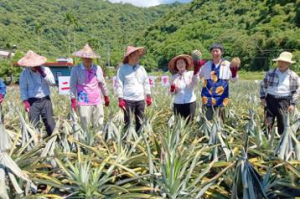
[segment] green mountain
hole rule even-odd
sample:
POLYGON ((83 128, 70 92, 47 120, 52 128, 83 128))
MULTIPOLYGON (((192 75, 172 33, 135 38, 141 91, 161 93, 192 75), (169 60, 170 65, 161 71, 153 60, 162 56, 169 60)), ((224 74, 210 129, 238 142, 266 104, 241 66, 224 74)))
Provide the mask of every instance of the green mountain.
MULTIPOLYGON (((165 69, 169 60, 174 56, 183 53, 189 53, 196 48, 202 51, 204 58, 209 59, 210 55, 208 51, 210 44, 217 42, 222 43, 225 47, 225 57, 229 59, 235 56, 242 58, 242 68, 246 70, 265 70, 272 65, 272 58, 276 57, 283 50, 288 50, 293 52, 298 63, 293 66, 300 68, 300 29, 300 0, 195 0, 188 4, 179 4, 165 5, 148 8, 139 8, 129 4, 115 4, 102 0, 87 0, 83 1, 75 0, 54 0, 50 1, 40 0, 0 0, 0 50, 17 44, 19 50, 26 52, 29 48, 52 59, 63 56, 68 56, 74 51, 82 47, 88 41, 101 56, 102 65, 106 65, 110 56, 110 65, 117 65, 122 58, 126 45, 132 44, 137 45, 143 45, 147 47, 148 53, 142 61, 148 70, 165 69)), ((2 64, 0 70, 0 75, 10 73, 2 69, 8 64, 2 64)))
POLYGON ((138 44, 147 46, 148 50, 148 54, 144 59, 143 63, 154 68, 166 68, 168 61, 174 56, 183 53, 188 53, 197 48, 203 52, 203 57, 209 59, 210 55, 208 51, 210 45, 216 42, 222 43, 225 48, 225 57, 229 59, 232 57, 237 56, 242 59, 242 68, 246 70, 264 70, 269 68, 272 64, 272 58, 276 57, 283 50, 287 50, 293 52, 298 63, 293 66, 300 69, 299 61, 300 63, 300 0, 238 0, 234 1, 230 0, 195 0, 191 3, 183 6, 163 17, 145 31, 144 35, 136 40, 138 44))
POLYGON ((29 49, 31 49, 53 59, 60 56, 69 56, 71 52, 80 49, 88 41, 102 57, 102 61, 108 59, 108 49, 110 49, 111 64, 115 65, 120 61, 124 52, 124 45, 132 44, 137 36, 142 34, 146 28, 153 24, 157 19, 165 15, 167 12, 180 6, 180 4, 166 5, 148 8, 139 8, 129 4, 113 4, 104 0, 87 0, 83 1, 77 0, 53 0, 49 1, 43 0, 0 0, 0 49, 10 48, 15 43, 21 51, 25 52, 29 49))

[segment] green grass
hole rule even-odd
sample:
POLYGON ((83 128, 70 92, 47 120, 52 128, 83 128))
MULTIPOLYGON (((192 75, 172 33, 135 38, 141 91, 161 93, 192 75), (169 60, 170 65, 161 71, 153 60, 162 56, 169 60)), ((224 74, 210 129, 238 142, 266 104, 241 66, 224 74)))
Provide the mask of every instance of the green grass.
MULTIPOLYGON (((253 72, 243 71, 239 71, 238 76, 239 74, 239 79, 242 80, 261 80, 263 79, 266 72, 264 71, 257 71, 253 72)), ((147 75, 156 76, 158 76, 159 77, 163 75, 167 75, 171 76, 171 73, 167 72, 159 71, 154 71, 156 72, 151 72, 147 75)))
POLYGON ((247 71, 239 71, 238 76, 239 74, 239 79, 242 80, 261 80, 263 79, 266 72, 264 71, 249 72, 247 71))

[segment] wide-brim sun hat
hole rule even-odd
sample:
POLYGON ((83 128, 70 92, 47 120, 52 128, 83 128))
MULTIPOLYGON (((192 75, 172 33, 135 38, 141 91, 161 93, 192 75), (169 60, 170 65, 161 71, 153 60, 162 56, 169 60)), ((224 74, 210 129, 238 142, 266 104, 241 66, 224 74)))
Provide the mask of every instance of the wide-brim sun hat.
POLYGON ((143 47, 140 47, 128 46, 126 50, 126 52, 124 56, 123 61, 124 62, 126 58, 130 55, 135 52, 139 52, 139 56, 141 57, 141 56, 145 55, 146 51, 147 50, 143 47))
POLYGON ((283 52, 282 52, 278 58, 272 60, 275 61, 281 61, 286 62, 292 64, 296 62, 292 60, 292 56, 293 57, 292 53, 285 51, 283 52))
POLYGON ((193 60, 191 56, 186 54, 181 54, 183 55, 179 55, 173 58, 169 61, 168 66, 169 71, 173 74, 175 74, 179 71, 176 68, 176 64, 177 60, 182 59, 186 60, 187 63, 186 70, 191 70, 193 67, 193 60))
POLYGON ((46 63, 47 62, 47 58, 43 56, 36 54, 34 51, 30 50, 29 50, 24 57, 23 57, 17 62, 19 66, 29 67, 33 67, 40 66, 46 63))
POLYGON ((94 59, 100 58, 100 56, 92 50, 92 48, 88 45, 90 44, 85 44, 85 45, 82 49, 78 51, 73 53, 73 56, 81 58, 85 58, 94 59))

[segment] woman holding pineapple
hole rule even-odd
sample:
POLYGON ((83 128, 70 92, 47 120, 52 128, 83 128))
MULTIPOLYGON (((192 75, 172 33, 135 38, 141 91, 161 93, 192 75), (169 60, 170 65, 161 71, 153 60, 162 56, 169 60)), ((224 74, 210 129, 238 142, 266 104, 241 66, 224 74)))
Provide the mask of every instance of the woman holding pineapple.
POLYGON ((169 62, 168 67, 170 71, 173 75, 172 77, 170 91, 174 96, 174 114, 179 115, 184 118, 189 122, 193 121, 195 113, 196 105, 196 96, 194 92, 194 88, 198 82, 197 70, 189 71, 193 66, 193 60, 191 56, 183 54, 175 57, 169 62))

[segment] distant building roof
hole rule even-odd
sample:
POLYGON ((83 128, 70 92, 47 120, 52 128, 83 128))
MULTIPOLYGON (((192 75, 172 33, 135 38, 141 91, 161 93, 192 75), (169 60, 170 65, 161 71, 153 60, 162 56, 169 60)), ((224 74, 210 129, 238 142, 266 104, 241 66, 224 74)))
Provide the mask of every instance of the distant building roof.
POLYGON ((59 62, 66 62, 73 63, 73 59, 71 58, 67 58, 61 57, 63 58, 57 58, 56 61, 59 62))
POLYGON ((55 67, 60 67, 73 66, 73 63, 65 62, 48 62, 44 64, 44 66, 55 67))
MULTIPOLYGON (((0 50, 0 57, 8 57, 10 53, 10 51, 2 50, 0 50)), ((14 56, 14 53, 12 53, 12 56, 14 56)))

